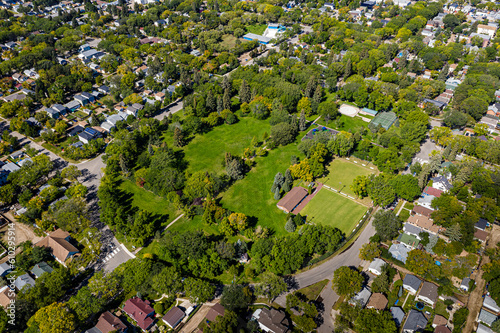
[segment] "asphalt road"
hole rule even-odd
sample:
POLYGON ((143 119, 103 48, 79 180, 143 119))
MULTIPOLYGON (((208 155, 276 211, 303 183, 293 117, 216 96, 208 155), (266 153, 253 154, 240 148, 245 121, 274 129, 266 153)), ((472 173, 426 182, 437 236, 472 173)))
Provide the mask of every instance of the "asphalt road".
MULTIPOLYGON (((300 289, 326 279, 331 280, 336 269, 342 266, 349 266, 358 267, 362 260, 358 258, 359 251, 363 244, 368 243, 370 238, 375 234, 375 230, 372 224, 373 217, 357 239, 348 249, 319 266, 293 276, 291 285, 293 286, 289 291, 300 289)), ((322 314, 323 320, 322 325, 318 327, 318 332, 323 333, 331 333, 333 329, 334 323, 330 314, 332 308, 338 297, 331 287, 331 281, 321 294, 322 301, 324 310, 322 314)), ((286 293, 277 298, 275 302, 282 306, 286 306, 286 293)))

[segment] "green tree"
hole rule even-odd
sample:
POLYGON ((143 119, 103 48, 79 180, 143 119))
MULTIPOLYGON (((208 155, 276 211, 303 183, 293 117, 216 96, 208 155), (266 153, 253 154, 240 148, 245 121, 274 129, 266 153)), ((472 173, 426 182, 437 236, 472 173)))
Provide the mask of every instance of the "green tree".
POLYGON ((76 295, 71 297, 68 302, 68 305, 71 310, 74 311, 79 321, 83 323, 92 315, 100 312, 104 304, 104 299, 98 298, 95 297, 87 286, 81 288, 76 295))
POLYGON ((367 196, 368 194, 367 190, 368 184, 368 177, 366 176, 360 175, 355 178, 350 188, 358 198, 363 198, 367 196))
POLYGON ((401 220, 395 214, 392 210, 381 210, 376 213, 374 217, 373 224, 375 228, 377 233, 383 241, 392 239, 396 237, 398 233, 402 226, 401 220))
POLYGON ((395 323, 390 312, 386 311, 378 311, 372 308, 373 309, 364 309, 360 311, 354 323, 356 331, 360 333, 394 333, 398 331, 395 323))
POLYGON ((362 284, 364 280, 362 276, 358 271, 346 266, 343 266, 335 270, 332 282, 332 287, 337 294, 345 297, 349 300, 355 294, 361 290, 362 284))
POLYGON ((405 175, 399 175, 394 178, 390 181, 391 186, 393 187, 395 191, 397 196, 411 202, 421 194, 421 190, 418 183, 418 179, 409 174, 405 175))
POLYGON ((359 258, 363 260, 372 261, 377 257, 381 256, 381 251, 377 244, 375 243, 366 243, 361 247, 359 255, 359 258))
POLYGON ((295 231, 296 230, 296 226, 295 223, 292 218, 289 218, 285 225, 285 230, 291 233, 295 231))
POLYGON ((271 272, 266 272, 262 274, 261 279, 262 282, 257 285, 255 289, 256 294, 266 296, 269 300, 271 302, 277 297, 287 290, 287 285, 284 280, 280 277, 276 275, 271 272))
POLYGON ((248 287, 243 287, 245 286, 235 284, 231 284, 224 287, 223 292, 221 298, 221 303, 227 310, 231 311, 235 311, 246 310, 251 301, 252 297, 251 292, 248 287))
POLYGON ((166 267, 161 270, 161 272, 153 277, 151 283, 152 288, 159 294, 162 295, 162 294, 173 295, 182 290, 181 276, 177 270, 173 267, 166 267))
POLYGON ((384 207, 392 203, 395 199, 396 193, 390 183, 390 178, 386 175, 382 174, 377 176, 371 175, 369 181, 367 188, 367 192, 370 197, 373 201, 375 205, 380 205, 384 207))
POLYGON ((65 333, 73 331, 76 327, 76 322, 75 317, 66 307, 64 303, 52 303, 52 304, 42 308, 36 312, 34 316, 28 321, 28 327, 36 332, 45 333, 65 333))
POLYGON ((242 80, 242 81, 239 93, 240 101, 242 103, 250 103, 251 99, 251 94, 250 87, 247 82, 246 80, 242 80))
POLYGON ((424 275, 430 273, 434 270, 435 264, 433 259, 431 255, 423 251, 415 249, 408 253, 408 257, 406 261, 406 268, 419 275, 424 275))
POLYGON ((192 278, 187 278, 184 282, 184 289, 187 297, 193 302, 198 304, 207 302, 213 298, 215 293, 215 286, 208 282, 200 279, 192 278))
POLYGON ((306 117, 305 119, 305 114, 304 110, 301 110, 299 121, 299 131, 303 131, 307 128, 306 117))

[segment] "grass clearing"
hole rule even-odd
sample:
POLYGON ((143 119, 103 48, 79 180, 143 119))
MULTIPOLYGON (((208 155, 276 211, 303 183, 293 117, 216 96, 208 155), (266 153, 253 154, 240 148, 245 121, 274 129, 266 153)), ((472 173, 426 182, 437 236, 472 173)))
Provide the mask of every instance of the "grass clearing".
POLYGON ((313 223, 327 225, 338 228, 348 236, 360 220, 367 211, 367 207, 361 205, 339 194, 325 188, 322 188, 306 206, 301 212, 301 215, 307 215, 307 220, 313 223))
POLYGON ((223 193, 221 202, 224 207, 230 210, 243 213, 249 217, 251 224, 257 224, 271 229, 277 235, 284 235, 288 234, 284 228, 286 221, 286 215, 276 207, 278 200, 275 200, 271 189, 276 173, 281 172, 284 174, 286 170, 290 165, 291 155, 302 157, 297 147, 303 134, 302 132, 297 138, 295 142, 283 147, 279 147, 269 152, 268 156, 255 158, 256 164, 244 179, 236 181, 227 191, 223 193))
POLYGON ((317 180, 320 182, 349 195, 355 197, 354 192, 349 188, 352 184, 354 179, 358 176, 368 176, 376 171, 363 166, 344 159, 336 158, 330 164, 327 168, 328 172, 327 176, 317 180))
POLYGON ((236 155, 241 155, 246 147, 250 147, 250 143, 254 136, 261 141, 265 132, 270 133, 270 125, 268 121, 262 121, 249 117, 243 117, 238 123, 231 125, 223 125, 216 127, 211 131, 202 135, 198 135, 184 148, 185 158, 189 162, 188 172, 205 171, 212 171, 218 173, 223 171, 222 163, 226 151, 236 155))
POLYGON ((298 290, 297 292, 303 294, 307 299, 311 301, 315 301, 317 299, 321 292, 328 283, 330 281, 327 279, 325 279, 307 287, 298 290))
POLYGON ((435 314, 438 315, 440 315, 448 319, 449 319, 449 314, 446 309, 446 306, 443 301, 439 300, 438 300, 436 304, 435 310, 435 314))
POLYGON ((125 179, 124 178, 119 188, 128 194, 131 198, 130 204, 134 207, 146 210, 152 213, 165 216, 168 221, 171 221, 181 214, 181 212, 177 211, 173 205, 167 200, 161 197, 160 197, 128 180, 125 179))
POLYGON ((252 33, 259 35, 262 35, 268 26, 265 24, 255 24, 253 25, 248 25, 246 26, 247 32, 252 33))
POLYGON ((237 38, 235 36, 228 34, 223 36, 222 37, 222 43, 221 41, 222 46, 223 46, 228 49, 231 49, 235 47, 237 38))

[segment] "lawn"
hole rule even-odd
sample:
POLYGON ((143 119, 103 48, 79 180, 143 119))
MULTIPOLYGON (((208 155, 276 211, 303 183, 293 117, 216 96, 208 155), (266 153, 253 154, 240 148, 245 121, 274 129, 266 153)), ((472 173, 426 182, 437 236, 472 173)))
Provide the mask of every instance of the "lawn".
POLYGON ((163 222, 165 223, 169 222, 176 218, 180 214, 170 202, 163 198, 155 195, 155 194, 142 188, 138 186, 134 183, 128 180, 123 180, 120 185, 120 189, 127 193, 131 198, 131 206, 143 209, 152 213, 164 216, 165 221, 163 222))
POLYGON ((319 224, 327 225, 338 228, 347 235, 349 235, 360 220, 367 211, 367 207, 361 205, 339 194, 325 188, 322 188, 306 206, 301 212, 301 215, 307 215, 307 221, 319 224))
POLYGON ((223 36, 222 35, 222 40, 221 44, 227 49, 231 49, 235 47, 237 38, 235 36, 228 34, 223 36))
POLYGON ((356 164, 350 161, 344 159, 336 158, 330 164, 327 168, 329 172, 326 177, 318 180, 318 181, 338 190, 341 189, 341 193, 342 192, 354 197, 355 196, 354 192, 350 188, 354 179, 358 176, 368 176, 373 173, 375 173, 375 170, 370 169, 359 164, 356 164))
POLYGON ((290 165, 291 155, 302 157, 297 148, 297 145, 304 133, 301 133, 295 142, 283 147, 279 147, 269 152, 268 156, 256 158, 256 164, 244 179, 236 181, 222 196, 221 202, 224 208, 234 211, 244 213, 249 217, 252 224, 256 224, 269 228, 278 235, 284 235, 288 234, 284 228, 286 221, 286 215, 276 207, 278 200, 274 199, 271 189, 276 173, 280 172, 284 174, 286 170, 290 165))
POLYGON ((329 280, 325 279, 307 287, 298 290, 297 292, 303 294, 308 300, 315 301, 318 297, 323 289, 328 284, 329 280))
POLYGON ((202 135, 198 135, 184 148, 185 158, 189 162, 188 172, 205 171, 213 171, 218 173, 223 171, 222 164, 226 151, 236 155, 241 155, 245 148, 249 147, 254 136, 261 141, 265 132, 270 133, 270 126, 269 121, 260 121, 254 118, 248 117, 243 117, 238 123, 231 125, 223 125, 216 127, 211 131, 202 135))
POLYGON ((247 32, 252 33, 259 35, 262 35, 268 26, 265 24, 255 24, 253 25, 248 25, 246 26, 247 32))
POLYGON ((343 131, 347 131, 352 130, 353 133, 361 129, 362 127, 367 128, 369 123, 364 121, 360 117, 354 116, 356 117, 351 117, 341 114, 340 117, 335 120, 330 120, 327 125, 323 119, 318 120, 318 124, 323 126, 327 126, 334 129, 343 131))

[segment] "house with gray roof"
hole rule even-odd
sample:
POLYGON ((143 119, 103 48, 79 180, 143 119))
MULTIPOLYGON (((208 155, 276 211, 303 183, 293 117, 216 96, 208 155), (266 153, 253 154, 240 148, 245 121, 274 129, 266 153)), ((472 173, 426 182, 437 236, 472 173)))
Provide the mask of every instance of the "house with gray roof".
POLYGON ((58 111, 52 108, 45 108, 45 110, 44 110, 51 118, 55 119, 59 118, 60 114, 58 111))
POLYGON ((438 292, 438 288, 435 284, 425 281, 427 282, 424 282, 420 291, 416 299, 424 302, 434 307, 435 303, 437 300, 439 295, 438 292))
POLYGON ((75 111, 81 106, 80 102, 76 100, 72 100, 64 105, 69 111, 75 111))
POLYGON ((36 264, 31 271, 32 274, 37 278, 39 278, 42 274, 47 273, 51 273, 53 270, 54 269, 45 262, 41 262, 37 264, 36 264))
POLYGON ((349 300, 349 304, 352 306, 358 305, 362 308, 364 308, 368 302, 372 294, 370 290, 366 287, 363 287, 358 293, 349 300))
POLYGON ((428 321, 427 319, 422 312, 418 311, 414 309, 411 309, 409 313, 408 317, 403 327, 403 333, 409 333, 420 332, 424 330, 426 326, 428 321))
POLYGON ((487 295, 487 296, 484 297, 483 303, 483 307, 489 310, 489 311, 498 315, 500 315, 500 308, 495 301, 491 298, 492 297, 487 295))
POLYGON ((390 308, 390 311, 394 321, 395 321, 397 327, 400 327, 403 321, 405 314, 401 307, 394 306, 390 308))
POLYGON ((368 271, 374 274, 375 275, 381 275, 382 271, 382 267, 385 265, 385 261, 379 258, 375 258, 371 263, 368 269, 368 271))
POLYGON ((403 231, 407 234, 415 236, 418 240, 422 240, 421 239, 419 234, 425 230, 421 229, 421 228, 409 223, 404 223, 403 227, 403 231))
POLYGON ((479 323, 478 327, 476 331, 476 333, 495 333, 492 329, 480 323, 479 323))
POLYGON ((4 277, 5 276, 11 272, 11 265, 9 263, 5 262, 5 263, 0 264, 0 276, 4 277))
POLYGON ((431 178, 431 179, 433 183, 432 187, 438 189, 442 191, 447 191, 453 188, 452 184, 450 183, 446 177, 442 176, 438 176, 431 178))
POLYGON ((468 292, 469 290, 469 284, 471 280, 471 279, 467 277, 465 277, 462 281, 460 287, 461 290, 468 292))
POLYGON ((406 263, 407 258, 408 254, 411 250, 409 248, 402 244, 392 244, 388 251, 392 256, 395 259, 401 261, 401 262, 406 263))
POLYGON ((18 276, 14 283, 16 287, 19 291, 23 289, 25 287, 31 287, 35 285, 35 280, 29 276, 26 272, 25 274, 18 276))
POLYGON ((57 111, 62 115, 66 114, 67 108, 60 104, 53 104, 51 108, 57 111))
POLYGON ((481 309, 480 314, 479 312, 478 322, 481 322, 489 326, 490 326, 496 321, 498 317, 494 314, 490 312, 485 309, 481 309))
POLYGON ((423 281, 414 275, 410 274, 406 274, 405 278, 403 280, 403 288, 413 295, 418 291, 423 281))
POLYGON ((9 162, 2 166, 2 170, 9 172, 9 173, 12 172, 19 170, 21 168, 18 165, 12 162, 9 162))

